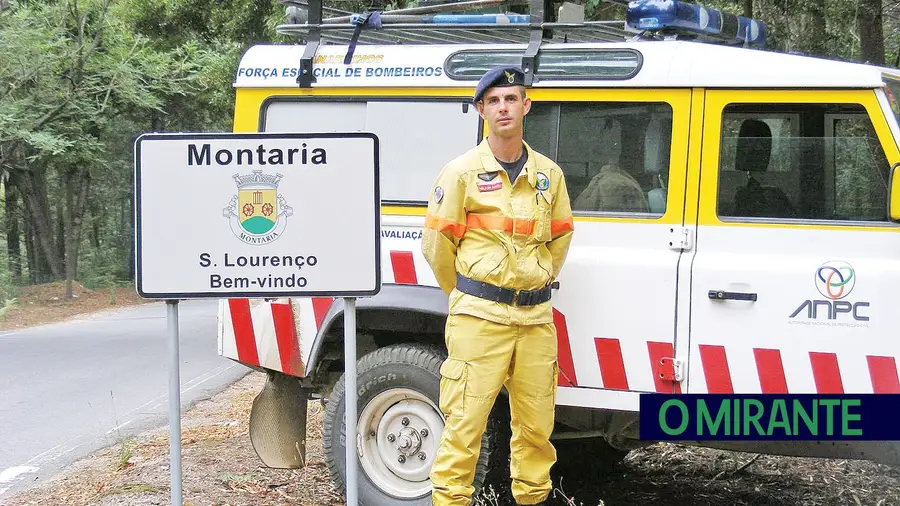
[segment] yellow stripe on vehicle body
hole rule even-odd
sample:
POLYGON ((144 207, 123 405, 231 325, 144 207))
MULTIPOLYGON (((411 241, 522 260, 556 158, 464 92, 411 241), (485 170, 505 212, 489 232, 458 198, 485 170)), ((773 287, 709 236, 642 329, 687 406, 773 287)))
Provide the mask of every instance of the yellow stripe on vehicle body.
POLYGON ((458 98, 462 100, 470 98, 474 92, 474 86, 471 90, 463 88, 360 88, 253 88, 237 89, 235 101, 235 118, 233 128, 235 132, 253 132, 258 131, 263 104, 268 99, 307 97, 348 97, 371 98, 394 97, 401 98, 406 97, 415 98, 419 97, 458 98))
POLYGON ((873 90, 707 90, 705 97, 705 112, 703 120, 703 152, 701 166, 698 225, 708 226, 748 227, 784 229, 809 229, 822 230, 899 232, 900 227, 896 227, 887 222, 876 222, 872 224, 861 222, 814 222, 798 219, 773 222, 750 221, 739 218, 720 219, 717 214, 720 148, 723 110, 727 105, 747 103, 778 104, 819 104, 830 103, 855 104, 863 106, 868 114, 890 166, 900 161, 900 153, 893 139, 883 111, 873 90))

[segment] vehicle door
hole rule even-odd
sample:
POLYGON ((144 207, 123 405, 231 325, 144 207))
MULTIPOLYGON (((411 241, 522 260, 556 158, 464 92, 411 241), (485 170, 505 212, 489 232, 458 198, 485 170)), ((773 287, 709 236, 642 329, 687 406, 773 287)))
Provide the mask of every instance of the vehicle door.
POLYGON ((525 123, 525 139, 532 147, 556 161, 564 172, 575 221, 573 241, 554 296, 555 320, 559 342, 559 403, 581 406, 591 405, 637 409, 636 392, 673 391, 677 386, 667 374, 661 376, 660 363, 666 358, 670 366, 675 338, 677 272, 685 236, 683 217, 691 90, 528 90, 533 103, 525 123))
POLYGON ((885 113, 874 90, 716 91, 706 92, 695 255, 691 275, 690 363, 687 389, 693 393, 863 393, 900 392, 897 366, 900 344, 896 337, 900 314, 895 308, 893 290, 900 282, 900 228, 887 218, 890 167, 900 159, 885 113))

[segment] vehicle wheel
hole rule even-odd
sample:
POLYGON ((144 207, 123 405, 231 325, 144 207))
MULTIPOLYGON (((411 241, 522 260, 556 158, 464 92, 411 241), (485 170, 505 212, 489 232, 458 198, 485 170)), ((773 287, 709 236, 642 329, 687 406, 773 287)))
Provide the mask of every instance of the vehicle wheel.
MULTIPOLYGON (((438 348, 414 344, 398 344, 377 350, 361 358, 357 367, 358 385, 357 462, 358 494, 359 504, 363 506, 431 506, 431 484, 429 475, 444 426, 444 419, 439 407, 440 367, 447 354, 438 348)), ((344 394, 345 376, 342 375, 333 390, 324 414, 324 454, 331 478, 340 491, 345 494, 345 419, 344 394)), ((491 456, 491 436, 486 434, 483 441, 474 484, 477 494, 484 484, 491 456)))

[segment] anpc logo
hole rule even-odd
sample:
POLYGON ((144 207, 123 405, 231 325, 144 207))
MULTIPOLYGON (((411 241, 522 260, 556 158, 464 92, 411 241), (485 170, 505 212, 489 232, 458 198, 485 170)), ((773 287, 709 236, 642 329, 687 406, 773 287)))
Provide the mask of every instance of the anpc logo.
POLYGON ((805 311, 806 318, 813 320, 837 321, 841 318, 846 319, 850 317, 856 321, 868 321, 870 317, 860 314, 860 309, 868 307, 870 302, 853 302, 846 300, 853 290, 856 283, 856 271, 850 264, 844 261, 829 261, 816 268, 814 282, 817 289, 824 299, 813 299, 804 301, 789 317, 793 319, 805 311))
POLYGON ((293 214, 292 208, 287 205, 283 196, 276 193, 279 182, 283 176, 279 174, 273 175, 265 174, 260 170, 254 170, 252 174, 244 175, 234 174, 233 178, 237 184, 238 192, 231 199, 227 208, 223 210, 224 217, 228 218, 232 232, 242 241, 249 244, 267 244, 281 236, 287 224, 287 218, 293 214))

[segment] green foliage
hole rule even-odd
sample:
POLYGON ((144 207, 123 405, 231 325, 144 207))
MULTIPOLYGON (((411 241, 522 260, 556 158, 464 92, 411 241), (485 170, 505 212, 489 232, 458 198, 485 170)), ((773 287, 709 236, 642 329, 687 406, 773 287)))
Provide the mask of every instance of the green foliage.
MULTIPOLYGON (((4 216, 0 204, 0 221, 17 224, 24 279, 51 280, 45 248, 63 252, 66 238, 79 231, 76 278, 89 287, 110 289, 127 283, 133 274, 133 145, 135 137, 147 131, 230 131, 232 124, 234 96, 232 85, 239 58, 252 43, 292 43, 292 39, 276 34, 275 26, 284 22, 285 6, 274 0, 56 0, 11 0, 0 16, 0 178, 30 178, 26 186, 34 195, 20 197, 18 216, 4 216), (29 198, 47 221, 46 247, 37 246, 39 265, 28 265, 25 233, 36 225, 34 213, 25 213, 22 198, 29 198), (87 177, 88 190, 83 215, 69 227, 65 217, 77 210, 77 194, 71 188, 87 177)), ((858 0, 753 0, 753 16, 768 24, 772 50, 800 52, 834 58, 855 59, 859 56, 858 0)), ((388 10, 417 6, 417 0, 325 0, 326 16, 377 9, 388 10)), ((900 2, 883 1, 886 61, 895 66, 900 52, 900 2)), ((604 0, 583 0, 587 19, 623 20, 624 7, 604 0)), ((4 241, 0 246, 0 304, 15 297, 7 249, 4 241)), ((742 15, 746 0, 699 0, 701 4, 742 15)))

